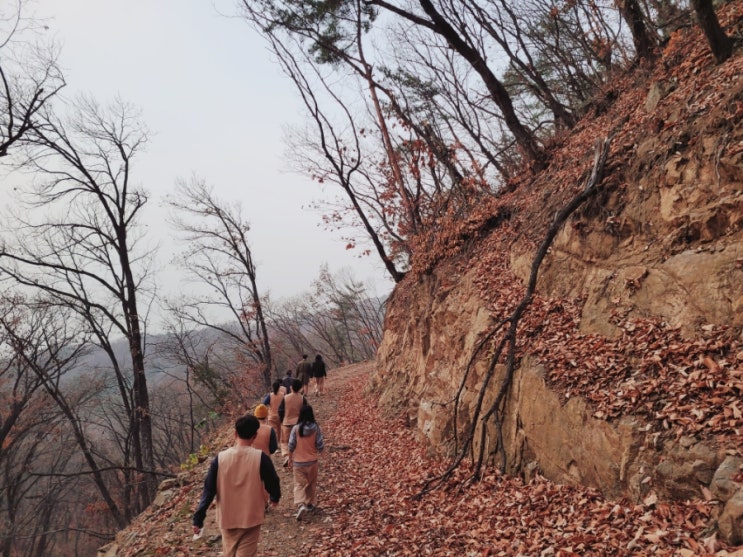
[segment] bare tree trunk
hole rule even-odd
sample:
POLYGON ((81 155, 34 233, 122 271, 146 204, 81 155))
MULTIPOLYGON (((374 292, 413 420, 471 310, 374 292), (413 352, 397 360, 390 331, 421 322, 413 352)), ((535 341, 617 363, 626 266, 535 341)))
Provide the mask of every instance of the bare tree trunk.
POLYGON ((266 386, 270 386, 271 382, 271 373, 273 365, 273 360, 270 340, 265 316, 263 310, 263 306, 254 274, 250 278, 252 295, 255 304, 256 318, 261 334, 260 334, 262 349, 264 355, 263 364, 263 381, 266 386))
POLYGON ((363 77, 366 81, 379 128, 383 139, 383 143, 394 178, 407 215, 407 219, 411 235, 419 231, 420 219, 410 192, 406 186, 399 163, 398 156, 394 148, 386 121, 377 92, 377 86, 373 76, 373 68, 367 61, 365 57, 362 38, 362 28, 360 2, 357 0, 356 38, 358 56, 363 68, 363 77))
MULTIPOLYGON (((130 313, 131 325, 131 335, 129 341, 133 370, 133 380, 134 422, 137 428, 138 435, 135 435, 135 440, 142 440, 135 452, 138 457, 137 466, 140 470, 152 471, 156 470, 153 446, 152 421, 150 411, 149 395, 145 373, 144 356, 142 348, 143 343, 140 329, 138 316, 130 313)), ((142 489, 137 491, 139 496, 138 507, 143 508, 149 505, 156 491, 157 483, 157 477, 148 472, 144 476, 142 489)), ((133 298, 133 303, 136 309, 136 302, 133 298)))
POLYGON ((692 0, 692 4, 697 16, 698 20, 718 64, 725 61, 732 55, 733 47, 733 41, 724 31, 721 26, 717 17, 711 0, 692 0))
POLYGON ((628 25, 632 34, 636 54, 639 59, 654 59, 656 55, 655 51, 656 43, 651 34, 645 22, 645 17, 637 0, 617 0, 617 5, 620 13, 628 25))
POLYGON ((231 206, 215 197, 211 189, 200 180, 189 184, 180 184, 178 195, 170 199, 170 206, 178 212, 173 220, 177 228, 185 234, 187 248, 183 258, 183 268, 215 293, 200 300, 187 299, 180 307, 171 308, 178 316, 194 325, 206 327, 218 332, 238 345, 250 359, 261 367, 260 372, 264 387, 268 387, 271 381, 272 359, 269 335, 257 282, 257 271, 248 240, 249 224, 245 222, 239 206, 235 204, 231 206), (224 321, 216 322, 207 315, 202 308, 220 309, 231 315, 236 328, 224 327, 224 321))
MULTIPOLYGON (((369 196, 369 192, 359 195, 354 187, 352 176, 357 173, 361 167, 361 157, 355 160, 346 160, 346 149, 343 140, 330 123, 297 60, 287 46, 271 34, 266 34, 268 39, 283 68, 295 84, 312 119, 316 125, 319 138, 319 147, 337 179, 337 183, 343 189, 369 240, 373 245, 385 268, 394 282, 398 283, 405 277, 405 272, 399 270, 389 250, 372 221, 372 216, 377 210, 367 211, 361 204, 360 197, 369 196)), ((346 117, 354 130, 352 114, 337 96, 333 96, 340 110, 346 117)), ((383 215, 384 206, 377 211, 383 215)), ((358 134, 354 139, 358 145, 358 134)), ((330 91, 326 83, 322 84, 330 91)), ((255 22, 261 22, 259 17, 255 22)))
POLYGON ((547 163, 546 155, 533 134, 522 124, 515 111, 511 97, 508 92, 492 71, 480 52, 468 45, 465 41, 446 19, 438 12, 430 0, 419 0, 419 4, 429 17, 430 21, 425 20, 388 3, 383 0, 370 0, 369 4, 377 5, 428 29, 444 38, 454 50, 462 56, 480 76, 492 99, 501 112, 507 128, 511 132, 529 164, 533 170, 537 171, 546 167, 547 163))

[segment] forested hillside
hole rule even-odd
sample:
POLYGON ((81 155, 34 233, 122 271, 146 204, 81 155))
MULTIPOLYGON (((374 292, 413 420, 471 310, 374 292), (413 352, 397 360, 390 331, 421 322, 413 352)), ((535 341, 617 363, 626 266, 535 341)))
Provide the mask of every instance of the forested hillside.
POLYGON ((172 233, 184 242, 176 258, 194 288, 182 296, 162 296, 154 281, 144 208, 150 200, 131 169, 149 136, 132 105, 60 97, 66 79, 51 52, 32 47, 43 24, 22 17, 23 0, 1 18, 7 38, 0 42, 0 156, 8 168, 31 178, 2 184, 21 199, 22 210, 4 215, 0 251, 0 436, 2 555, 87 554, 122 531, 108 555, 215 553, 218 536, 196 546, 182 543, 202 468, 179 474, 224 444, 225 429, 212 438, 217 419, 243 414, 304 353, 323 353, 332 367, 376 357, 374 369, 335 391, 344 412, 330 430, 326 523, 311 525, 299 546, 270 546, 275 554, 419 555, 730 554, 743 540, 742 482, 743 374, 743 57, 743 2, 490 0, 347 1, 245 0, 236 4, 241 18, 262 35, 306 108, 306 121, 288 134, 290 165, 338 195, 323 208, 324 224, 346 239, 348 248, 378 259, 397 286, 386 303, 354 279, 321 271, 310 292, 282 302, 263 294, 250 246, 250 227, 240 207, 222 199, 200 178, 180 183, 166 203, 172 212, 172 233), (146 326, 154 307, 163 311, 166 334, 150 345, 146 326), (333 491, 346 477, 356 477, 361 489, 333 491), (84 381, 67 381, 84 361, 89 364, 84 381), (152 381, 158 372, 167 372, 167 382, 152 381))
MULTIPOLYGON (((565 140, 555 143, 549 168, 536 175, 523 174, 510 180, 510 188, 452 228, 422 260, 419 274, 400 282, 390 301, 372 389, 388 412, 402 412, 434 452, 451 458, 451 466, 430 484, 447 481, 473 458, 476 466, 466 476, 474 481, 492 466, 528 480, 538 474, 562 484, 591 486, 608 495, 637 502, 703 499, 714 503, 713 522, 721 537, 736 545, 742 542, 740 502, 743 352, 741 341, 741 257, 743 253, 741 178, 741 58, 737 55, 717 65, 700 30, 690 26, 676 32, 653 65, 617 77, 565 140)), ((725 5, 731 26, 740 25, 740 3, 725 5)))

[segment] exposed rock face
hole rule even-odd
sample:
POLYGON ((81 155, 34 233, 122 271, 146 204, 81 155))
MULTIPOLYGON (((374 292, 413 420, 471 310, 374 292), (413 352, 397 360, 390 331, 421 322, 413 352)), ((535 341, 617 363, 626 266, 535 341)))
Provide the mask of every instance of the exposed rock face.
MULTIPOLYGON (((743 324, 743 149, 723 149, 721 145, 743 144, 743 125, 724 121, 710 111, 710 120, 688 119, 662 97, 675 89, 659 86, 645 105, 664 121, 679 123, 682 140, 650 134, 634 145, 635 164, 614 181, 623 184, 607 192, 600 201, 575 214, 557 236, 539 274, 538 294, 553 299, 581 300, 582 308, 579 331, 612 338, 619 334, 609 316, 619 308, 627 315, 658 317, 693 338, 707 324, 728 326, 739 335, 743 324)), ((708 489, 726 505, 720 519, 721 534, 734 543, 740 543, 743 524, 743 496, 730 471, 740 463, 726 458, 726 448, 702 440, 704 436, 674 438, 654 432, 643 420, 631 415, 610 421, 596 418, 587 401, 552 391, 544 381, 545 370, 526 349, 509 389, 502 428, 509 472, 528 475, 538 468, 546 477, 562 483, 579 483, 595 487, 609 496, 628 496, 637 501, 649 495, 675 499, 699 497, 708 489)), ((475 353, 477 342, 504 316, 492 313, 477 282, 484 271, 478 263, 447 260, 417 280, 405 280, 392 295, 387 312, 385 333, 371 387, 391 412, 402 412, 429 442, 432 451, 451 455, 455 448, 453 431, 464 431, 488 363, 488 355, 475 353), (452 401, 460 390, 459 421, 455 427, 452 401)), ((535 247, 514 234, 507 256, 510 273, 527 282, 535 247)), ((496 435, 491 430, 486 438, 488 453, 493 456, 496 435)), ((485 407, 496 397, 496 386, 485 392, 485 407)), ((739 84, 730 95, 743 95, 743 85, 739 84)), ((500 367, 491 385, 500 385, 500 367)), ((731 450, 740 455, 740 445, 731 450)))
MULTIPOLYGON (((627 497, 639 501, 652 494, 665 499, 686 499, 701 497, 708 487, 715 498, 727 503, 720 519, 721 534, 731 542, 741 535, 741 486, 731 479, 739 472, 741 458, 725 456, 725 451, 689 437, 663 439, 637 417, 627 416, 614 422, 594 418, 589 404, 577 396, 567 401, 549 388, 544 379, 544 368, 526 357, 516 373, 510 390, 503 429, 509 472, 527 477, 536 469, 548 478, 561 483, 578 483, 599 489, 608 497, 627 497)), ((387 315, 388 324, 385 340, 378 353, 377 368, 371 387, 379 393, 380 402, 391 411, 405 413, 407 421, 427 439, 432 452, 453 454, 453 399, 479 334, 486 330, 490 321, 472 288, 472 276, 462 275, 454 286, 434 288, 439 283, 435 275, 427 277, 417 286, 415 295, 398 305, 393 300, 387 315)), ((475 373, 466 383, 459 412, 466 417, 474 402, 476 386, 485 370, 484 361, 474 364, 475 373)), ((493 384, 499 385, 503 370, 501 365, 493 384)), ((494 444, 495 434, 491 431, 485 442, 494 444)), ((493 400, 494 393, 486 395, 486 403, 493 400)))
MULTIPOLYGON (((598 488, 610 496, 632 496, 636 501, 652 490, 660 496, 677 499, 701 496, 701 486, 708 486, 724 456, 712 448, 689 438, 660 442, 657 435, 649 433, 643 422, 630 416, 613 423, 594 418, 591 408, 581 398, 572 398, 565 402, 545 384, 542 367, 525 358, 516 374, 511 388, 504 427, 504 442, 507 448, 509 472, 520 473, 534 461, 545 476, 563 483, 578 483, 598 488)), ((432 450, 451 453, 453 449, 451 433, 453 428, 451 398, 459 387, 459 380, 479 334, 485 330, 490 321, 478 308, 477 297, 468 287, 472 283, 463 275, 456 287, 443 292, 439 289, 435 298, 421 294, 399 308, 393 303, 388 312, 388 327, 385 340, 378 354, 377 371, 371 387, 379 391, 381 404, 405 412, 409 423, 416 426, 428 440, 432 450), (394 324, 405 323, 401 335, 394 324)), ((474 393, 465 391, 460 414, 466 415, 474 400, 474 393)), ((436 284, 435 277, 427 277, 422 283, 436 284)), ((472 378, 467 385, 471 388, 480 381, 472 378)), ((485 368, 481 362, 478 368, 480 376, 485 368)), ((497 374, 495 384, 501 384, 497 374)))

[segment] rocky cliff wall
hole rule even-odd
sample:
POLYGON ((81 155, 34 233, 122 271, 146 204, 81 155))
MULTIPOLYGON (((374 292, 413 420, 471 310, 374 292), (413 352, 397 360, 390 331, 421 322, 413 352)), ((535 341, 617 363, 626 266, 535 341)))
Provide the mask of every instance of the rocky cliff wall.
MULTIPOLYGON (((728 448, 690 436, 665 439, 641 417, 627 416, 611 421, 596 418, 590 403, 580 396, 567 398, 546 384, 544 367, 535 357, 527 356, 521 360, 510 388, 504 421, 504 438, 509 472, 528 476, 535 470, 560 483, 579 483, 597 488, 610 497, 628 496, 637 501, 652 492, 664 498, 687 498, 702 495, 701 486, 708 488, 717 469, 727 457, 728 448)), ((436 277, 427 277, 414 288, 405 304, 392 303, 387 316, 388 325, 370 387, 377 392, 382 405, 392 412, 403 412, 411 426, 417 428, 435 453, 452 455, 455 450, 452 433, 454 429, 453 400, 478 339, 489 329, 490 317, 473 286, 471 276, 465 275, 448 288, 434 288, 436 277)), ((464 388, 459 409, 459 434, 463 435, 486 365, 484 359, 476 363, 464 388)), ((503 377, 503 366, 496 370, 493 390, 484 398, 487 407, 503 377)), ((485 450, 495 458, 495 432, 492 427, 485 443, 494 445, 485 450)))
MULTIPOLYGON (((548 171, 498 201, 513 216, 509 222, 463 243, 459 252, 398 285, 389 303, 384 336, 371 386, 389 412, 402 412, 437 453, 452 455, 457 449, 455 431, 461 439, 488 367, 493 345, 483 349, 478 345, 514 308, 513 284, 524 290, 536 249, 552 214, 573 195, 581 174, 590 170, 591 140, 606 135, 610 122, 627 121, 615 138, 603 191, 578 210, 560 231, 539 271, 538 302, 551 308, 525 324, 514 373, 503 414, 503 442, 509 471, 527 476, 536 469, 556 482, 590 484, 610 496, 677 498, 716 497, 726 507, 719 521, 727 539, 743 541, 743 513, 740 488, 743 422, 736 398, 743 395, 743 144, 743 65, 740 55, 722 67, 710 66, 697 77, 674 73, 668 61, 647 81, 624 95, 607 114, 577 131, 570 145, 557 152, 548 171), (595 373, 598 390, 602 373, 622 360, 618 397, 630 400, 621 412, 597 411, 594 402, 602 397, 589 387, 595 373), (585 389, 566 390, 548 352, 559 352, 575 341, 598 347, 591 353, 562 358, 587 377, 585 389), (562 345, 556 341, 549 322, 570 305, 575 328, 564 328, 562 345), (645 374, 654 369, 658 378, 649 388, 645 374), (643 337, 627 333, 641 326, 647 327, 643 337), (688 344, 683 358, 675 359, 673 352, 688 344), (708 369, 719 374, 694 383, 708 369), (692 390, 663 398, 679 386, 692 390), (704 389, 728 394, 705 398, 704 389), (679 340, 654 350, 672 335, 679 340), (539 348, 552 333, 550 349, 539 348), (600 347, 611 345, 612 355, 603 354, 600 347), (725 435, 714 425, 726 421, 725 435), (669 372, 675 375, 664 393, 669 372), (710 333, 723 336, 710 343, 710 333), (648 367, 645 354, 656 362, 648 367)), ((503 359, 485 395, 485 407, 493 400, 503 377, 503 359)), ((495 430, 490 425, 485 452, 497 462, 495 430)))

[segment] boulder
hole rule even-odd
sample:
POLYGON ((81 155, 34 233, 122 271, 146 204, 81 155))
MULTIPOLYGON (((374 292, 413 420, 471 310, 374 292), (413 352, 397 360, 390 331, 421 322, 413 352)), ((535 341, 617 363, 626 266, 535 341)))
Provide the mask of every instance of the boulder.
POLYGON ((169 490, 159 491, 158 492, 154 500, 150 505, 154 508, 158 508, 165 504, 169 500, 173 497, 176 492, 174 489, 167 489, 169 490))
POLYGON ((718 526, 721 537, 728 543, 732 545, 738 545, 743 544, 743 491, 737 491, 727 502, 724 507, 723 511, 718 520, 718 526))
POLYGON ((724 503, 731 499, 735 493, 743 489, 743 483, 733 478, 740 477, 743 458, 735 456, 727 456, 715 473, 710 486, 710 490, 714 498, 719 500, 724 503))
POLYGON ((701 443, 686 446, 683 439, 677 444, 664 449, 664 460, 655 467, 655 476, 656 488, 662 497, 678 500, 690 499, 701 496, 702 488, 710 484, 718 464, 717 453, 711 448, 701 443))
POLYGON ((164 480, 160 483, 158 487, 158 491, 164 491, 176 488, 180 485, 180 478, 169 478, 164 480))

